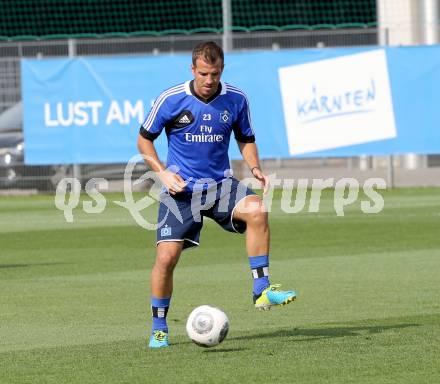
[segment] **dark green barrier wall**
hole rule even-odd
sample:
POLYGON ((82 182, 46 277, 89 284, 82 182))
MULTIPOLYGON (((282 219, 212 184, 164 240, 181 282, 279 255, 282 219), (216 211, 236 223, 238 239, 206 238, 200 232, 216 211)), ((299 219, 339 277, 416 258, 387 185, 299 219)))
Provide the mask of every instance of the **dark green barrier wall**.
MULTIPOLYGON (((0 2, 2 9, 0 16, 0 38, 12 38, 35 37, 52 38, 72 36, 121 35, 134 35, 141 34, 160 35, 174 33, 222 32, 222 0, 164 0, 152 1, 66 0, 7 0, 0 2)), ((231 0, 232 23, 235 30, 275 30, 344 27, 374 26, 376 22, 376 0, 231 0)))

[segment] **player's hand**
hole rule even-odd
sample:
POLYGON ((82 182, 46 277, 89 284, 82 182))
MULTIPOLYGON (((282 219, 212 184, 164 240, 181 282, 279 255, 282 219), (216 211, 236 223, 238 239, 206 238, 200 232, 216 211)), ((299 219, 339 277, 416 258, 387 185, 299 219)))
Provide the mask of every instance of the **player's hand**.
POLYGON ((263 193, 265 194, 268 192, 269 186, 269 180, 267 176, 262 172, 260 168, 255 167, 252 171, 253 176, 258 180, 259 180, 263 189, 263 193))
POLYGON ((181 176, 167 169, 166 170, 159 172, 158 176, 165 187, 171 195, 175 195, 177 193, 182 192, 185 188, 186 184, 184 180, 183 180, 181 176))

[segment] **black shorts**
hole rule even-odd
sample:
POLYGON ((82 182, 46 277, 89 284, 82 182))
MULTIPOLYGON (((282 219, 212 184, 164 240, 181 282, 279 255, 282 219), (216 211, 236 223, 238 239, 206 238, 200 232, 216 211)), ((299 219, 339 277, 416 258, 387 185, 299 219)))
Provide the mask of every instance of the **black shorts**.
POLYGON ((160 197, 160 203, 158 217, 157 244, 164 241, 184 241, 183 249, 199 245, 200 232, 203 225, 203 217, 211 218, 227 231, 239 233, 244 233, 246 229, 245 223, 238 220, 232 220, 234 210, 239 201, 250 195, 255 195, 255 193, 245 185, 233 178, 228 178, 219 183, 214 185, 202 191, 186 192, 180 193, 173 196, 167 192, 163 192, 160 197))

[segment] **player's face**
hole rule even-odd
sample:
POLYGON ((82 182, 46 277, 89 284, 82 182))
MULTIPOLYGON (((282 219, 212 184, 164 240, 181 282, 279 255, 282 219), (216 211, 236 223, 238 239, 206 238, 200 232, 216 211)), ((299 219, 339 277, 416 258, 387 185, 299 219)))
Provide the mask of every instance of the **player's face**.
POLYGON ((221 60, 219 60, 214 64, 210 64, 200 58, 197 58, 196 65, 192 65, 192 72, 194 76, 194 88, 196 93, 202 98, 207 99, 214 95, 218 88, 223 68, 223 64, 221 60))

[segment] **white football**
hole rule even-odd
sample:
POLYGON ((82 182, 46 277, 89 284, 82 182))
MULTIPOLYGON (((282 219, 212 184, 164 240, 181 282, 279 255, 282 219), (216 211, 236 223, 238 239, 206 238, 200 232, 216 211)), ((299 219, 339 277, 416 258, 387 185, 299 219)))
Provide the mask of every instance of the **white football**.
POLYGON ((229 329, 229 322, 228 318, 224 312, 218 308, 208 305, 203 305, 194 309, 190 314, 187 320, 186 327, 187 333, 190 339, 196 344, 203 347, 212 347, 217 345, 225 339, 229 329))

